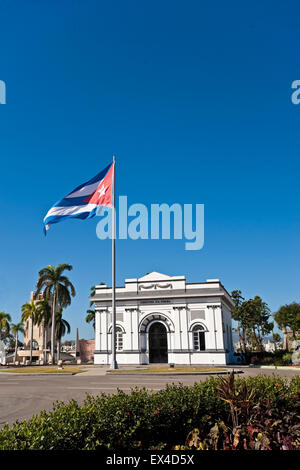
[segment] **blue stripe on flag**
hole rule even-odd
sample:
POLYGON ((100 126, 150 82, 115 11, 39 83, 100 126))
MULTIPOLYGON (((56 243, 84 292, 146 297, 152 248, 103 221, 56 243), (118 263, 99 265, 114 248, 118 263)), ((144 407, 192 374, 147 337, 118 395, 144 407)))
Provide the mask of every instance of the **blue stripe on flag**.
POLYGON ((84 219, 91 218, 95 216, 98 208, 96 207, 90 211, 78 213, 78 214, 65 215, 59 216, 61 215, 56 215, 48 217, 44 222, 44 225, 51 225, 59 222, 63 220, 64 219, 75 218, 84 219))
POLYGON ((61 200, 55 203, 52 207, 62 207, 79 206, 83 206, 87 204, 86 199, 90 197, 90 195, 86 195, 82 197, 66 198, 64 198, 61 200))
POLYGON ((103 179, 107 173, 110 168, 112 164, 111 162, 108 166, 94 177, 88 181, 80 185, 73 190, 66 196, 64 197, 67 197, 73 193, 79 190, 85 186, 95 183, 99 180, 99 181, 103 179))

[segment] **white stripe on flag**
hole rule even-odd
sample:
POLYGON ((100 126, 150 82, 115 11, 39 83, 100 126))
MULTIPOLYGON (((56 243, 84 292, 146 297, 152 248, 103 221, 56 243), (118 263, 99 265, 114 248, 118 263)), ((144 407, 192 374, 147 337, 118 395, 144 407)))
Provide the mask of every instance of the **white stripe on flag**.
POLYGON ((83 206, 79 206, 59 207, 52 207, 48 212, 44 219, 44 222, 48 217, 53 216, 65 216, 78 214, 84 212, 90 212, 95 208, 98 206, 95 204, 87 204, 83 206))
POLYGON ((101 181, 97 181, 97 182, 90 185, 85 186, 82 188, 72 193, 65 197, 66 198, 80 197, 94 193, 97 188, 102 180, 101 181))

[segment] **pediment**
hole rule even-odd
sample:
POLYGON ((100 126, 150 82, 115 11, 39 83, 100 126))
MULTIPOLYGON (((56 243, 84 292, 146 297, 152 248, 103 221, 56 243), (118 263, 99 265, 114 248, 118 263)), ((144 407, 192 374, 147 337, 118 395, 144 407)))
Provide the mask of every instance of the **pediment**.
POLYGON ((146 282, 148 281, 150 282, 155 281, 159 281, 170 280, 171 278, 171 276, 162 273, 156 272, 152 272, 138 279, 138 281, 146 282))

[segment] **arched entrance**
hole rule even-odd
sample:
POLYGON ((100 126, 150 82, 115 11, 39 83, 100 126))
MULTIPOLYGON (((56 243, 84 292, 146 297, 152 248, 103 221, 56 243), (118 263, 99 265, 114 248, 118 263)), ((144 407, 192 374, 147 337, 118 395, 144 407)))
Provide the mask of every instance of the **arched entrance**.
POLYGON ((160 322, 155 322, 150 326, 149 331, 149 363, 168 363, 168 351, 167 332, 166 327, 160 322))

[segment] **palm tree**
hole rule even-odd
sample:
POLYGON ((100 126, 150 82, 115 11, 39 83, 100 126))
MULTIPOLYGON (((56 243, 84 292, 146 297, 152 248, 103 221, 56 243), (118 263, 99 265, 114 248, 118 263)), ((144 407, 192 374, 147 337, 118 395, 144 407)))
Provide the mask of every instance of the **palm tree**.
POLYGON ((20 333, 24 334, 23 322, 19 322, 15 324, 12 324, 11 326, 11 330, 15 337, 15 347, 14 362, 18 361, 17 360, 18 339, 18 334, 20 333))
POLYGON ((36 305, 37 313, 37 323, 39 326, 42 325, 44 330, 43 345, 44 355, 44 359, 46 363, 47 361, 47 352, 46 352, 48 341, 48 326, 50 325, 51 315, 51 308, 49 300, 49 298, 44 298, 41 300, 37 301, 36 305))
POLYGON ((92 323, 93 328, 95 329, 95 310, 88 309, 87 311, 87 315, 85 319, 86 322, 88 323, 92 323))
POLYGON ((62 318, 62 313, 63 309, 61 306, 56 312, 55 336, 57 343, 57 361, 59 361, 60 357, 61 342, 61 338, 66 334, 70 334, 71 329, 70 325, 66 320, 62 318))
MULTIPOLYGON (((86 322, 88 323, 92 323, 93 328, 95 329, 95 310, 89 309, 87 311, 87 315, 85 319, 86 322)), ((90 289, 91 293, 90 292, 90 297, 94 297, 96 293, 96 286, 92 286, 90 289)), ((90 306, 92 306, 95 302, 95 300, 90 300, 90 306)), ((104 285, 103 281, 102 283, 101 281, 100 285, 104 285)))
POLYGON ((30 365, 32 362, 32 356, 33 336, 33 327, 37 320, 37 313, 35 300, 31 299, 30 303, 26 302, 21 308, 22 312, 21 320, 24 322, 28 321, 26 320, 31 320, 31 326, 30 345, 30 365))
MULTIPOLYGON (((91 293, 90 292, 90 297, 94 297, 96 293, 96 286, 92 286, 90 289, 91 293)), ((92 299, 90 302, 90 306, 92 306, 94 302, 92 299)), ((101 284, 103 284, 102 282, 101 284)))
POLYGON ((11 317, 8 313, 2 312, 0 312, 0 341, 2 338, 2 331, 5 333, 9 333, 10 329, 9 321, 10 323, 11 321, 11 317))
POLYGON ((73 269, 71 265, 67 264, 61 264, 56 267, 49 265, 41 270, 39 272, 39 278, 37 284, 36 297, 44 287, 43 296, 52 299, 51 342, 51 352, 52 362, 55 362, 54 352, 55 348, 55 319, 56 321, 55 313, 58 307, 64 308, 71 304, 71 295, 75 297, 75 288, 68 278, 61 273, 66 270, 70 271, 73 269))

